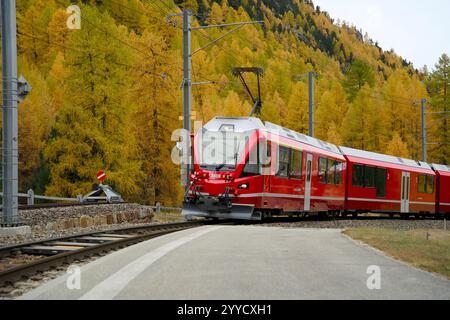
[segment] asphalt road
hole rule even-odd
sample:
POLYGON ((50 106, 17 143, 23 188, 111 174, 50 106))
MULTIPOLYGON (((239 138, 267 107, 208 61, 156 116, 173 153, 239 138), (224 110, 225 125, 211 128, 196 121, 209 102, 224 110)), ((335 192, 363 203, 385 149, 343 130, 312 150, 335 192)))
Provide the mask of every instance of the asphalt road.
POLYGON ((171 234, 132 246, 103 257, 82 267, 79 274, 74 268, 72 273, 53 280, 20 298, 25 299, 252 299, 443 299, 450 299, 450 281, 396 261, 369 247, 363 246, 341 234, 340 230, 287 229, 249 226, 207 226, 171 234))

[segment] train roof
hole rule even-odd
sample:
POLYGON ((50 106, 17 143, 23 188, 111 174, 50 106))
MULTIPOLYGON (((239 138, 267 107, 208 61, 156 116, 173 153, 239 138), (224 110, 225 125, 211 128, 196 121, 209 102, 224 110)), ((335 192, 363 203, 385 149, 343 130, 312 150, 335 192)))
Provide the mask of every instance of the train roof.
POLYGON ((265 126, 267 131, 278 134, 284 137, 292 139, 302 143, 310 145, 320 149, 342 155, 339 149, 336 145, 302 134, 286 128, 280 126, 266 121, 265 126))
POLYGON ((450 173, 450 166, 438 164, 432 164, 432 166, 436 171, 440 171, 450 173))
POLYGON ((257 118, 253 117, 215 117, 204 126, 204 129, 211 131, 221 131, 224 126, 232 126, 233 130, 230 131, 237 132, 243 132, 260 129, 264 129, 265 127, 261 120, 257 118))
POLYGON ((264 130, 268 132, 274 133, 287 138, 295 140, 299 142, 313 146, 326 151, 342 155, 339 149, 336 145, 314 138, 308 136, 283 127, 269 122, 265 122, 265 126, 260 119, 253 117, 215 117, 203 127, 208 131, 221 131, 224 126, 232 126, 233 132, 244 132, 254 130, 264 130))
POLYGON ((428 163, 419 161, 387 155, 356 149, 345 147, 340 146, 339 148, 343 154, 348 156, 377 161, 384 162, 392 164, 401 165, 415 168, 420 169, 425 169, 432 170, 431 166, 428 163))

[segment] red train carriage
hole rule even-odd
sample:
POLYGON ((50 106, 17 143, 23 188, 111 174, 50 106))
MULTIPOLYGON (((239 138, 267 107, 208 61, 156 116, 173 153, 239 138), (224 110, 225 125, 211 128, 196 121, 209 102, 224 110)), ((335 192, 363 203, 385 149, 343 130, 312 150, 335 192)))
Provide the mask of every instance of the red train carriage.
POLYGON ((342 211, 345 200, 345 159, 341 154, 337 146, 290 130, 270 123, 266 122, 266 139, 274 151, 271 155, 271 162, 270 171, 265 173, 266 180, 263 209, 267 208, 273 213, 303 213, 338 212, 342 211))
POLYGON ((343 147, 339 148, 347 160, 347 184, 345 210, 356 213, 361 212, 400 213, 405 216, 411 214, 434 214, 436 203, 436 174, 427 163, 359 150, 343 147))
POLYGON ((191 177, 191 184, 183 211, 184 216, 201 216, 217 218, 252 219, 258 220, 263 217, 284 213, 313 213, 333 211, 337 212, 343 210, 345 199, 345 159, 336 146, 269 123, 264 124, 257 118, 215 118, 206 125, 194 139, 194 172, 191 177))
POLYGON ((434 164, 432 166, 436 173, 438 178, 437 191, 436 211, 441 215, 447 214, 446 215, 450 216, 450 166, 434 164))

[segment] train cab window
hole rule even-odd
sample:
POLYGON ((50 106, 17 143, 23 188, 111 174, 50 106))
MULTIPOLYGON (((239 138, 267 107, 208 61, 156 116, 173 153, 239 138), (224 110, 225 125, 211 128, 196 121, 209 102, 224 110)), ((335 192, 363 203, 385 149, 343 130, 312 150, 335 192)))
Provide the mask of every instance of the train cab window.
POLYGON ((372 188, 375 187, 375 167, 367 166, 365 166, 364 169, 364 187, 368 188, 372 188))
POLYGON ((375 179, 376 195, 378 198, 382 198, 386 197, 386 190, 387 174, 387 170, 383 168, 376 168, 375 173, 375 179))
POLYGON ((320 157, 319 159, 318 168, 318 177, 319 183, 325 184, 327 183, 326 178, 328 160, 325 158, 320 157))
POLYGON ((280 146, 279 147, 278 168, 277 175, 278 177, 287 178, 289 177, 289 167, 290 153, 290 149, 286 147, 280 146))
POLYGON ((301 179, 302 171, 302 152, 298 150, 291 150, 290 172, 290 174, 289 175, 291 179, 301 179))
POLYGON ((253 164, 248 160, 244 167, 241 177, 248 177, 260 175, 260 168, 259 164, 253 164))
POLYGON ((356 187, 363 187, 364 185, 364 166, 360 165, 353 165, 352 168, 352 185, 356 187))

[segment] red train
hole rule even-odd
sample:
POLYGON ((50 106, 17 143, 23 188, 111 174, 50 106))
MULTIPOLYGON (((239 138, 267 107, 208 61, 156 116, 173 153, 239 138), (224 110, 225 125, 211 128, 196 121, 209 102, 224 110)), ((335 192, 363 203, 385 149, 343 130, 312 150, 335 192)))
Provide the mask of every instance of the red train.
POLYGON ((225 218, 249 220, 260 220, 267 217, 286 214, 291 215, 312 215, 317 214, 328 215, 351 214, 355 216, 360 213, 371 212, 392 214, 441 216, 446 214, 450 216, 450 167, 443 165, 431 165, 427 163, 338 146, 313 138, 267 122, 263 124, 258 118, 227 118, 217 117, 204 126, 193 139, 193 170, 190 176, 190 185, 183 208, 183 215, 187 218, 195 216, 214 218, 225 218))

